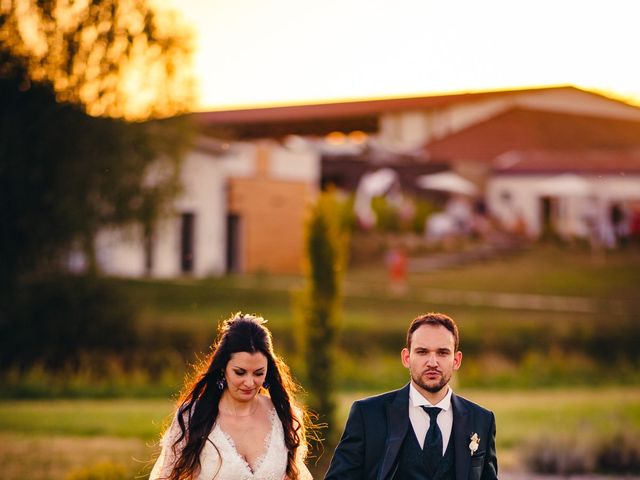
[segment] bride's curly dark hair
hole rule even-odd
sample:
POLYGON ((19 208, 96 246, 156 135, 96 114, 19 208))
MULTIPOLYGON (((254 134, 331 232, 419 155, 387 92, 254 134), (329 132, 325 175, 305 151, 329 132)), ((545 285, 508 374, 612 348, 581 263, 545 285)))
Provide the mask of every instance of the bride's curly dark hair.
POLYGON ((300 389, 291 376, 289 368, 273 351, 271 332, 263 325, 267 322, 261 317, 243 314, 239 312, 223 322, 219 329, 218 336, 210 353, 196 370, 192 380, 186 382, 178 401, 177 418, 181 432, 172 446, 176 460, 168 480, 188 480, 193 478, 201 468, 200 455, 209 435, 215 424, 219 411, 219 402, 223 392, 216 383, 224 376, 224 372, 232 354, 239 352, 256 353, 261 352, 266 358, 268 363, 265 384, 269 385, 268 392, 284 429, 284 439, 288 452, 286 474, 289 479, 296 480, 300 477, 295 459, 298 448, 306 446, 306 425, 308 417, 303 406, 296 404, 294 396, 300 389))

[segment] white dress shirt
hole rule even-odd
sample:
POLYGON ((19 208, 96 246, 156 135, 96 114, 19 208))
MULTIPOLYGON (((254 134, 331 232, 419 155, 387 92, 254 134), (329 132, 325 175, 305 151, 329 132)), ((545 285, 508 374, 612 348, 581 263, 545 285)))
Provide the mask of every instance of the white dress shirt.
POLYGON ((453 412, 451 406, 451 398, 452 392, 451 388, 447 386, 448 390, 446 395, 441 401, 434 405, 427 401, 415 387, 411 382, 409 396, 409 417, 418 442, 422 449, 426 434, 430 425, 430 416, 421 408, 422 406, 437 407, 442 409, 437 418, 437 422, 442 434, 443 455, 444 455, 451 435, 453 423, 453 412))

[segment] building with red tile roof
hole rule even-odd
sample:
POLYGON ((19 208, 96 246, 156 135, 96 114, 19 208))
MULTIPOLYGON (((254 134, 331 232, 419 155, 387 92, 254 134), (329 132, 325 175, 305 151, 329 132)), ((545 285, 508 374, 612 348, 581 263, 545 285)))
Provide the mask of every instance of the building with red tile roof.
MULTIPOLYGON (((449 161, 470 160, 491 164, 495 158, 506 152, 535 150, 540 152, 549 151, 592 150, 627 150, 640 149, 640 121, 573 114, 551 111, 514 108, 440 139, 426 145, 425 150, 430 158, 449 161)), ((563 160, 570 161, 571 156, 567 155, 563 160)))
POLYGON ((141 246, 143 241, 104 242, 98 255, 105 260, 104 270, 113 274, 137 276, 219 275, 228 272, 298 272, 302 269, 303 205, 312 200, 321 186, 333 182, 353 192, 362 175, 380 168, 396 168, 401 182, 415 189, 414 177, 449 169, 475 184, 484 196, 489 212, 506 226, 523 221, 530 235, 539 235, 554 221, 563 235, 590 235, 592 231, 585 220, 587 210, 597 205, 599 222, 605 223, 607 211, 614 203, 629 213, 640 198, 640 107, 571 86, 551 87, 247 109, 192 113, 202 136, 186 159, 183 174, 184 192, 175 205, 176 216, 158 227, 152 245, 141 246), (149 268, 149 247, 157 252, 149 268), (573 190, 563 191, 548 186, 572 186, 573 190))

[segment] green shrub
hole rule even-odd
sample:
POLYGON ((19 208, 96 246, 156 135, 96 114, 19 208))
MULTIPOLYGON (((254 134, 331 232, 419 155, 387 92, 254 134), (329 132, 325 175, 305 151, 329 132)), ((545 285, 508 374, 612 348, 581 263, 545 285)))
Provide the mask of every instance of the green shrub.
POLYGON ((376 216, 376 229, 385 232, 396 232, 400 231, 401 225, 401 219, 399 213, 394 205, 393 205, 384 197, 374 197, 371 202, 371 207, 376 216))
POLYGON ((562 434, 554 433, 526 441, 520 448, 520 456, 528 470, 536 473, 562 475, 593 473, 614 474, 630 474, 640 472, 640 433, 633 431, 618 431, 599 437, 596 433, 589 431, 579 431, 562 434))
POLYGON ((526 441, 521 447, 521 456, 524 464, 529 471, 542 474, 568 475, 589 473, 595 470, 596 465, 593 447, 586 438, 569 435, 556 434, 548 435, 526 441))
POLYGON ((65 480, 129 480, 131 475, 124 466, 110 462, 97 463, 97 464, 75 470, 68 474, 65 480))
POLYGON ((305 375, 310 398, 311 408, 320 415, 320 420, 330 425, 325 433, 330 438, 335 412, 334 392, 335 388, 335 363, 336 343, 340 320, 341 279, 345 263, 347 236, 344 226, 339 224, 336 213, 341 207, 331 192, 322 194, 311 208, 309 217, 305 226, 305 248, 306 276, 305 289, 300 295, 297 302, 300 352, 306 370, 305 375))
POLYGON ((596 460, 597 470, 603 473, 620 474, 637 474, 640 470, 640 433, 636 433, 627 431, 618 432, 599 441, 596 460))
POLYGON ((76 398, 153 397, 168 397, 176 392, 182 383, 185 371, 183 366, 180 370, 166 369, 157 378, 151 378, 146 370, 142 367, 125 370, 115 366, 119 363, 114 359, 112 368, 107 371, 96 371, 87 366, 77 370, 51 372, 38 364, 26 369, 13 368, 0 373, 0 399, 15 398, 76 398))
POLYGON ((356 229, 357 223, 357 219, 354 208, 355 198, 353 194, 345 198, 339 198, 339 195, 334 191, 328 191, 336 197, 336 204, 335 213, 338 225, 341 231, 352 232, 356 229))
POLYGON ((84 277, 62 276, 36 282, 21 286, 11 304, 4 320, 0 325, 0 371, 13 367, 27 368, 38 363, 48 370, 58 370, 70 367, 79 368, 83 357, 89 354, 94 358, 114 353, 121 353, 134 347, 137 339, 134 328, 136 315, 133 305, 110 284, 95 277, 84 277))
POLYGON ((338 352, 336 358, 336 388, 340 391, 383 391, 401 386, 408 381, 408 371, 402 366, 399 354, 381 354, 373 348, 369 348, 363 357, 355 357, 342 351, 338 352))
POLYGON ((425 227, 427 218, 438 210, 438 206, 434 202, 421 199, 414 200, 415 212, 411 221, 411 231, 422 235, 425 231, 425 227))

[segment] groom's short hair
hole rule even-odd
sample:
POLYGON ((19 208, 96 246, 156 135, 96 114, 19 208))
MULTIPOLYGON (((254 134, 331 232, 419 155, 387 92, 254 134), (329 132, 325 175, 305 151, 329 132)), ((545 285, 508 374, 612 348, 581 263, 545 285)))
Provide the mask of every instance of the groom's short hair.
POLYGON ((442 326, 451 332, 454 338, 454 347, 457 352, 459 345, 459 333, 457 325, 453 319, 445 314, 434 312, 429 313, 423 314, 413 319, 408 329, 406 341, 406 347, 410 350, 412 336, 415 331, 420 327, 424 325, 442 326))

